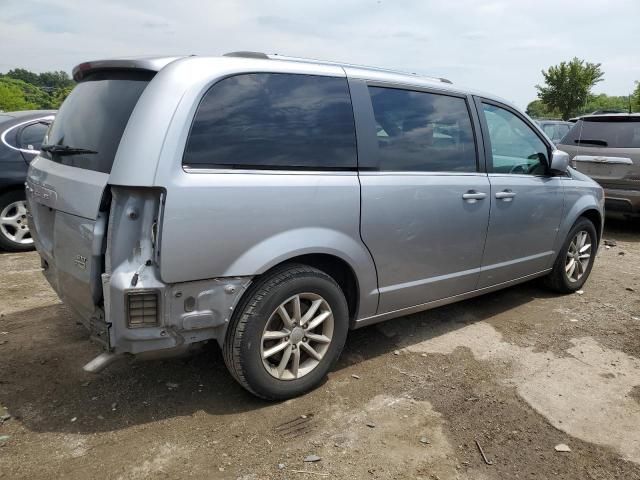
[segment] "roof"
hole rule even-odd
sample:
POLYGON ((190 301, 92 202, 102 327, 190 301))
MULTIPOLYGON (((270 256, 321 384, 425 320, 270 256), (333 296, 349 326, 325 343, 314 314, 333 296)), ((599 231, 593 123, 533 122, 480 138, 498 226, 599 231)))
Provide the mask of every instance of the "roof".
POLYGON ((56 110, 26 110, 24 111, 0 112, 0 127, 3 131, 7 129, 27 123, 31 121, 47 117, 52 117, 56 115, 56 110))
POLYGON ((208 57, 191 55, 146 57, 117 58, 85 62, 73 68, 73 77, 77 82, 89 73, 102 70, 135 69, 158 72, 171 64, 181 64, 185 62, 197 62, 215 59, 219 61, 223 60, 228 64, 237 62, 247 69, 258 69, 266 64, 262 62, 276 62, 280 65, 276 70, 280 70, 288 63, 294 70, 304 65, 318 70, 319 74, 333 68, 340 68, 348 77, 383 82, 394 83, 426 88, 430 87, 462 94, 472 94, 492 99, 517 108, 513 103, 497 96, 455 85, 450 80, 435 76, 428 76, 376 67, 356 65, 348 63, 286 56, 278 54, 267 54, 260 52, 232 52, 216 57, 208 57))
POLYGON ((6 112, 0 111, 0 116, 9 116, 17 119, 29 116, 35 116, 51 114, 54 114, 58 111, 54 110, 23 110, 25 111, 20 111, 6 112))
POLYGON ((576 116, 576 120, 587 120, 587 121, 595 119, 598 120, 621 120, 630 119, 635 121, 640 119, 640 113, 609 113, 607 114, 590 114, 577 117, 576 116))

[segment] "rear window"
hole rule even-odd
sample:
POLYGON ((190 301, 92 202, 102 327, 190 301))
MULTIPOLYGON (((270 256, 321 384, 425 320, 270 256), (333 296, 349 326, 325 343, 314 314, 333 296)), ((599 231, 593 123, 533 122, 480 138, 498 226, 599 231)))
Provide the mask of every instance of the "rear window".
POLYGON ((624 148, 640 148, 640 118, 634 118, 624 117, 620 118, 611 117, 599 119, 595 118, 583 119, 579 120, 561 142, 564 144, 569 145, 577 145, 593 147, 624 148))
POLYGON ((309 169, 320 170, 355 169, 357 164, 354 118, 346 78, 288 74, 258 73, 233 76, 218 82, 206 93, 196 113, 183 158, 183 164, 188 167, 205 168, 274 169, 309 169))
POLYGON ((69 155, 54 154, 43 152, 44 156, 62 164, 107 173, 111 171, 117 149, 128 120, 140 96, 154 74, 150 72, 99 72, 89 76, 75 87, 60 109, 45 141, 46 145, 58 145, 98 152, 94 154, 85 153, 69 155))
POLYGON ((566 134, 570 129, 571 126, 566 124, 546 123, 542 124, 542 128, 545 133, 552 141, 557 142, 561 140, 566 134))
POLYGON ((44 137, 48 128, 48 124, 41 122, 28 125, 21 131, 19 144, 21 148, 32 150, 34 150, 34 153, 40 150, 44 137))

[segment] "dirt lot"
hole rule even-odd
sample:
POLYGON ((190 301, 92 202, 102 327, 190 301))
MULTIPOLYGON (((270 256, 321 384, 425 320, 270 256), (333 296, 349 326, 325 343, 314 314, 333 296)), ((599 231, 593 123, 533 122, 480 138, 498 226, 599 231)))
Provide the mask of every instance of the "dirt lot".
POLYGON ((11 414, 0 426, 0 478, 140 479, 152 478, 311 479, 317 478, 426 479, 640 479, 640 224, 610 222, 604 238, 617 240, 617 246, 601 250, 583 295, 554 296, 533 282, 469 301, 352 332, 341 361, 322 387, 304 397, 281 403, 266 403, 253 398, 232 381, 215 346, 189 359, 117 365, 96 377, 83 372, 81 366, 100 351, 44 282, 36 253, 0 255, 0 415, 11 414), (308 454, 322 457, 317 463, 303 463, 308 454), (556 452, 555 445, 568 444, 571 452, 556 452), (483 462, 476 440, 492 464, 483 462))

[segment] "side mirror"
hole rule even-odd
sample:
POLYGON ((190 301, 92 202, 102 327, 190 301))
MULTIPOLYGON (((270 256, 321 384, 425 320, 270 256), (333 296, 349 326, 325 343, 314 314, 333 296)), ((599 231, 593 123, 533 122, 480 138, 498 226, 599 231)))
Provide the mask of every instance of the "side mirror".
POLYGON ((564 173, 567 171, 570 161, 570 156, 566 152, 559 150, 553 150, 551 158, 550 170, 554 173, 564 173))

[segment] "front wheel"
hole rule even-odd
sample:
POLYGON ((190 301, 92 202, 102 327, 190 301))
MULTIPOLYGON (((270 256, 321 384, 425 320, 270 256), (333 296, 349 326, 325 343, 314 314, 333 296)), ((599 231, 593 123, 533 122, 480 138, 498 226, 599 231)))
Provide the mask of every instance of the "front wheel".
POLYGON ((276 400, 291 398, 313 389, 320 383, 339 356, 345 343, 348 327, 348 308, 343 292, 333 278, 321 271, 305 265, 287 265, 267 274, 253 285, 239 305, 228 328, 223 349, 225 362, 230 372, 241 385, 254 394, 265 399, 276 400))
POLYGON ((598 239, 595 227, 591 221, 585 218, 580 218, 571 229, 563 246, 558 255, 552 271, 546 278, 547 285, 552 289, 560 293, 572 293, 582 288, 591 271, 597 250, 598 244, 598 239))

